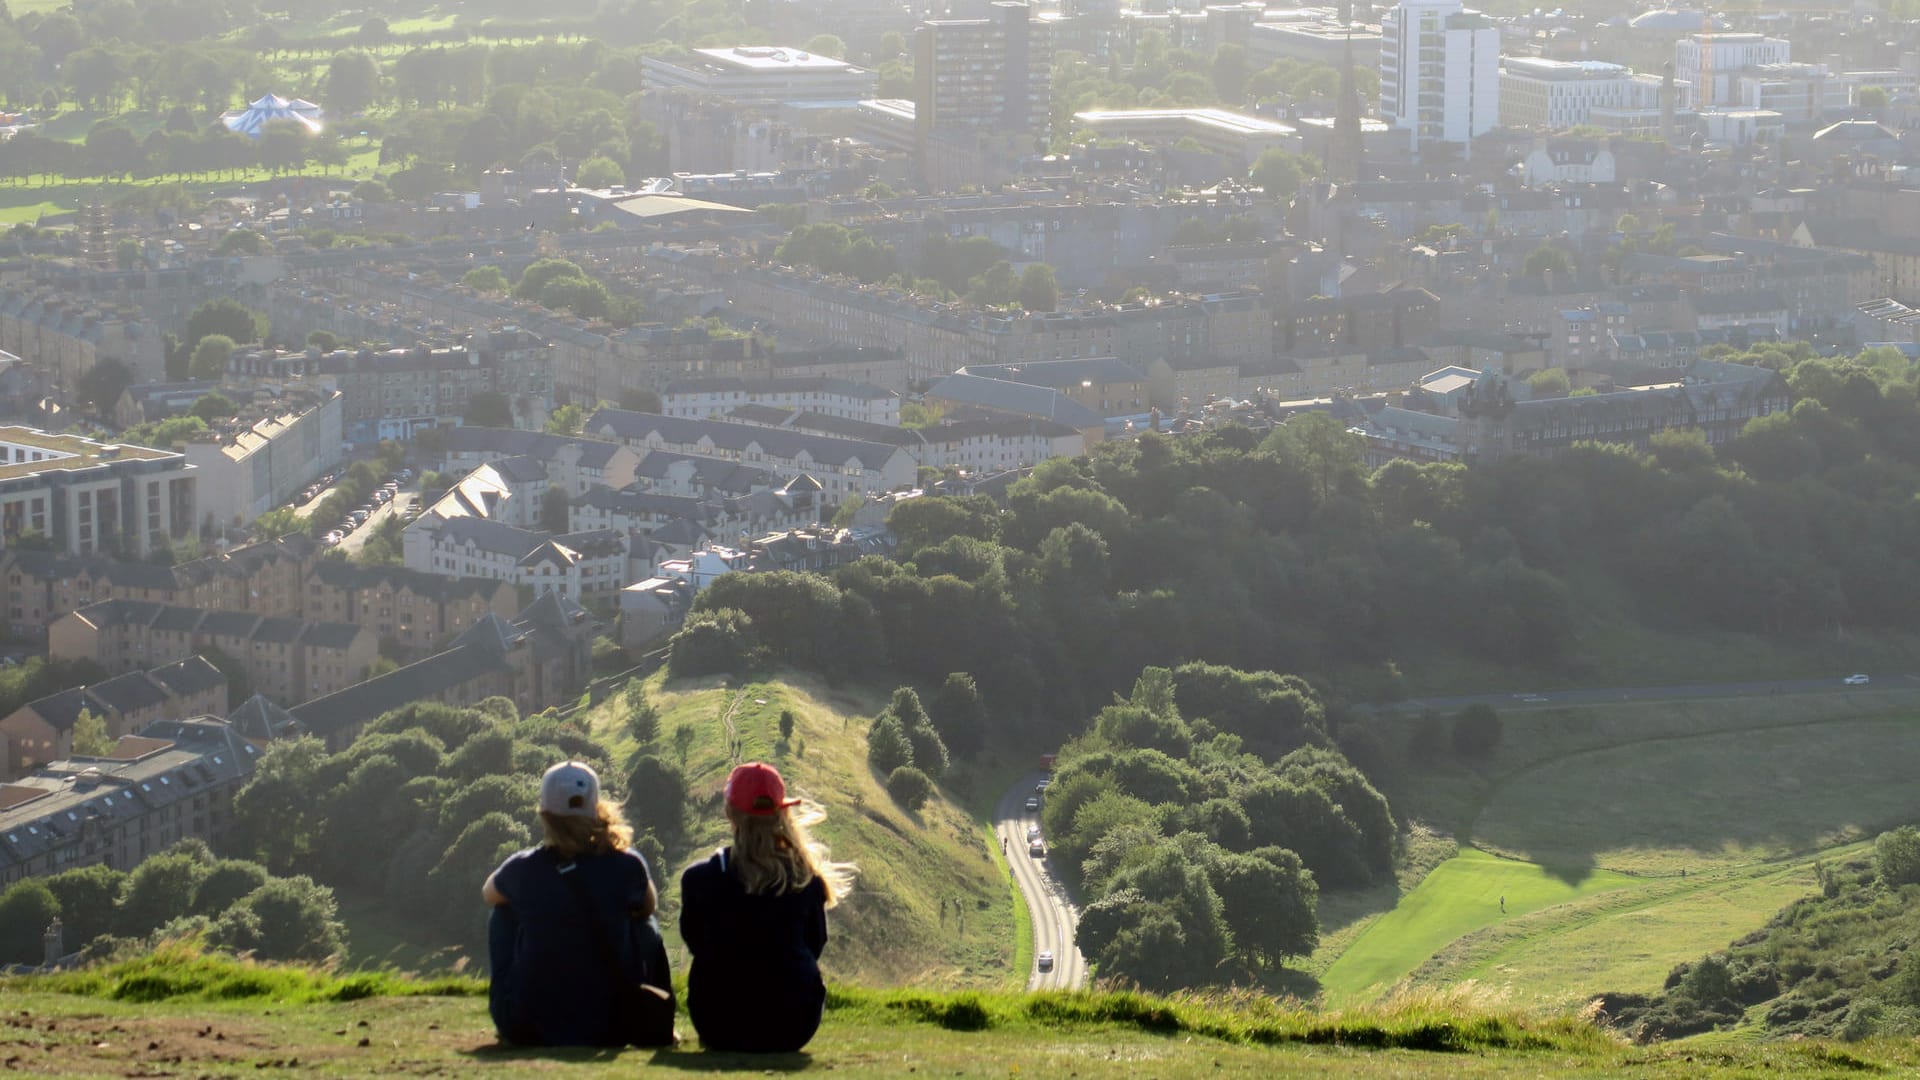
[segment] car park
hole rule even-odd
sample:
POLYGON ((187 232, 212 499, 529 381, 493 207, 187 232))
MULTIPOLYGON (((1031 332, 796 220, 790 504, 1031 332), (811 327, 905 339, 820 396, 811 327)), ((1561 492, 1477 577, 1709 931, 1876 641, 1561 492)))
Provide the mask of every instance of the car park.
POLYGON ((1865 674, 1860 674, 1856 673, 1843 679, 1843 683, 1847 685, 1867 685, 1870 681, 1870 677, 1865 674))
POLYGON ((1047 972, 1053 970, 1055 962, 1054 954, 1050 951, 1040 951, 1037 957, 1037 967, 1040 972, 1047 972))

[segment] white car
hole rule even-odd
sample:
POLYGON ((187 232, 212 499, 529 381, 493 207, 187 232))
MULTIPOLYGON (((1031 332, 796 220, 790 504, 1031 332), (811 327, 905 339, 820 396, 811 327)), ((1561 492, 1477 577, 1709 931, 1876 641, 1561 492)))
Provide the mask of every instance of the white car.
POLYGON ((1055 960, 1053 953, 1049 951, 1041 951, 1037 957, 1037 967, 1040 972, 1047 972, 1052 970, 1054 966, 1055 960))
POLYGON ((1027 832, 1027 841, 1031 843, 1042 839, 1042 832, 1041 827, 1037 826, 1030 826, 1027 832))
POLYGON ((1870 681, 1870 677, 1865 674, 1852 674, 1843 679, 1843 683, 1847 685, 1867 685, 1870 681))

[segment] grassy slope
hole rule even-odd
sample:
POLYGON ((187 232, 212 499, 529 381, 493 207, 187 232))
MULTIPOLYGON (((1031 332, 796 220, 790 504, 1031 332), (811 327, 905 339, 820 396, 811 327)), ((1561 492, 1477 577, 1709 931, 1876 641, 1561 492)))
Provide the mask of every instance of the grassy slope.
MULTIPOLYGON (((658 674, 647 685, 663 716, 657 752, 672 758, 674 729, 687 724, 695 731, 686 762, 693 799, 693 839, 686 854, 676 853, 673 871, 724 843, 726 830, 720 807, 721 789, 730 766, 724 718, 731 716, 741 759, 776 763, 793 788, 825 806, 829 817, 817 831, 838 859, 853 861, 862 869, 854 892, 831 916, 834 937, 824 961, 830 976, 875 986, 1002 987, 1017 985, 1025 974, 1015 957, 1015 908, 1005 876, 976 816, 941 796, 913 815, 896 806, 865 762, 867 721, 885 702, 867 693, 832 690, 804 676, 728 689, 715 679, 668 683, 658 674), (791 746, 780 740, 776 724, 783 708, 795 711, 797 729, 791 746), (962 901, 963 917, 941 911, 941 902, 962 901)), ((616 696, 595 710, 591 721, 623 761, 633 747, 622 699, 616 696)), ((676 911, 677 888, 669 886, 663 901, 669 929, 676 911)))
POLYGON ((1327 1016, 1257 999, 1169 1000, 1115 994, 960 994, 834 989, 823 1028, 806 1054, 762 1058, 701 1054, 692 1042, 675 1051, 508 1051, 494 1046, 477 983, 456 981, 428 987, 385 976, 343 982, 307 972, 204 958, 176 948, 116 969, 0 983, 8 1006, 0 1020, 0 1065, 44 1076, 357 1076, 409 1074, 626 1076, 645 1064, 735 1076, 810 1068, 858 1077, 1064 1075, 1078 1077, 1356 1076, 1618 1076, 1688 1077, 1902 1070, 1920 1065, 1920 1046, 1888 1041, 1837 1048, 1813 1041, 1733 1045, 1704 1054, 1690 1048, 1632 1048, 1569 1015, 1545 1016, 1488 1005, 1465 994, 1408 996, 1382 1006, 1327 1016))
POLYGON ((1811 863, 1818 853, 1892 823, 1920 817, 1920 798, 1904 775, 1920 735, 1910 718, 1911 692, 1519 711, 1507 714, 1507 740, 1484 770, 1444 768, 1427 775, 1403 797, 1414 813, 1516 859, 1471 850, 1441 867, 1387 912, 1367 911, 1332 930, 1313 963, 1331 1002, 1358 1000, 1407 976, 1425 986, 1474 979, 1527 1001, 1568 1002, 1601 990, 1653 991, 1673 964, 1724 946, 1811 888, 1811 863), (1524 913, 1515 906, 1515 882, 1536 899, 1524 913), (1502 920, 1496 901, 1504 886, 1510 910, 1502 920))

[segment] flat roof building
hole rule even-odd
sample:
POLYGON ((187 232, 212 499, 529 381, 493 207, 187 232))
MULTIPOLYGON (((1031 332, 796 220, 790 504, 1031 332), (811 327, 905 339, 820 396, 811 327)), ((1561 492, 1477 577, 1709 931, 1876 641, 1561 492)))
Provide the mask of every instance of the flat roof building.
POLYGON ((839 60, 783 46, 744 45, 727 48, 696 49, 688 60, 642 57, 643 86, 648 93, 683 89, 722 102, 765 105, 843 103, 847 106, 873 96, 877 81, 876 73, 839 60))
POLYGON ((56 549, 73 554, 114 553, 142 557, 185 537, 196 522, 196 471, 181 454, 139 446, 103 444, 81 436, 51 433, 23 426, 0 426, 0 548, 30 533, 48 537, 56 549))
POLYGON ((1147 109, 1091 110, 1077 113, 1074 118, 1088 133, 1138 139, 1146 142, 1169 145, 1190 138, 1210 152, 1240 157, 1249 165, 1270 147, 1298 151, 1300 144, 1296 128, 1273 120, 1216 108, 1151 108, 1147 109))

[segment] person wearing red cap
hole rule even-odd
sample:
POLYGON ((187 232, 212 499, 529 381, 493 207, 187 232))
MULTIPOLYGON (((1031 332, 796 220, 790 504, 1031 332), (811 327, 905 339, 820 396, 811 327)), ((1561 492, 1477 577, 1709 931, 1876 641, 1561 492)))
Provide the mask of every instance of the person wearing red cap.
POLYGON ((789 796, 778 770, 762 762, 737 766, 725 784, 725 812, 733 831, 733 844, 687 869, 682 878, 681 935, 691 955, 685 1005, 704 1049, 770 1053, 797 1051, 810 1041, 820 1024, 826 993, 817 962, 827 942, 826 912, 850 886, 854 866, 830 861, 826 847, 810 837, 807 827, 825 818, 818 806, 789 796))

